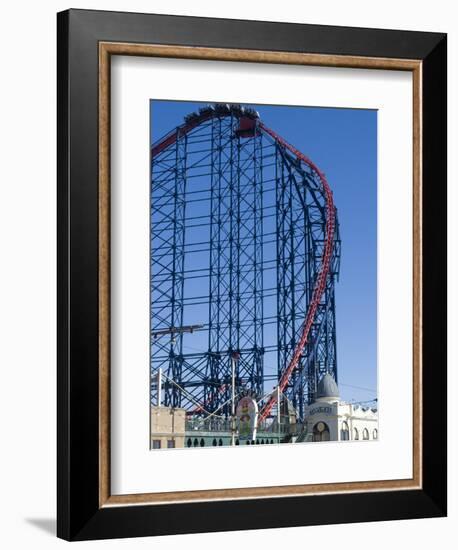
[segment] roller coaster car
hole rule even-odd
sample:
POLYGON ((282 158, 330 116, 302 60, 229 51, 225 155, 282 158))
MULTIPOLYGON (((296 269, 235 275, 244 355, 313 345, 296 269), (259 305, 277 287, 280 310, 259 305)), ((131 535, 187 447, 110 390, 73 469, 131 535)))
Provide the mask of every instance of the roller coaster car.
POLYGON ((239 115, 243 115, 245 110, 242 106, 238 104, 233 104, 235 105, 230 105, 230 111, 235 114, 241 116, 239 115))
POLYGON ((227 104, 215 104, 214 108, 216 113, 219 114, 228 114, 230 111, 230 106, 227 104))
POLYGON ((244 109, 244 114, 248 117, 256 119, 259 119, 259 113, 253 109, 247 107, 247 108, 244 109))
POLYGON ((186 116, 185 117, 184 119, 185 123, 190 123, 196 121, 199 117, 200 116, 196 113, 194 112, 186 116))
POLYGON ((256 119, 246 116, 241 116, 239 119, 239 126, 235 133, 238 137, 247 138, 253 137, 257 134, 256 119))
POLYGON ((207 106, 199 109, 199 115, 204 117, 209 115, 213 114, 215 110, 213 106, 207 106))

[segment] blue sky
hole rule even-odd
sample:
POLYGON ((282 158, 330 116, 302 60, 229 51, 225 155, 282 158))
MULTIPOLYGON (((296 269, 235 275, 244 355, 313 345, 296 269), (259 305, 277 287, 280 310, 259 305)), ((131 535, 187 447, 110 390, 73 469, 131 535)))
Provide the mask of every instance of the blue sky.
MULTIPOLYGON (((336 285, 337 354, 340 393, 343 399, 363 401, 376 397, 377 379, 376 365, 377 267, 377 111, 368 110, 256 105, 248 104, 258 111, 264 123, 313 160, 326 175, 333 192, 339 216, 342 244, 340 280, 336 285)), ((151 101, 151 142, 155 141, 183 122, 183 117, 206 104, 193 102, 151 101)))

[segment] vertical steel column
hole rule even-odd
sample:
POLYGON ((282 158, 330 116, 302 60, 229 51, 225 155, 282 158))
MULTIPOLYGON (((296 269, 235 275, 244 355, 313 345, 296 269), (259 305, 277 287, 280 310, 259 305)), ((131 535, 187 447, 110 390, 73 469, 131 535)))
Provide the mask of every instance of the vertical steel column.
MULTIPOLYGON (((177 138, 175 150, 176 155, 175 162, 176 167, 173 194, 173 215, 171 222, 173 226, 172 251, 171 290, 170 303, 170 327, 175 328, 183 326, 184 270, 185 240, 186 193, 186 165, 187 135, 177 138)), ((181 396, 179 388, 182 382, 183 350, 183 334, 180 332, 171 339, 169 347, 169 363, 167 371, 168 380, 165 381, 164 406, 181 407, 181 396), (170 383, 170 378, 175 384, 170 383)))
MULTIPOLYGON (((216 117, 211 122, 210 130, 211 134, 209 151, 210 161, 210 230, 209 253, 209 289, 208 308, 209 314, 207 364, 208 377, 205 381, 203 389, 208 403, 207 411, 213 411, 226 401, 230 392, 230 354, 233 326, 231 305, 232 301, 230 287, 233 283, 232 278, 233 270, 231 248, 230 250, 232 223, 231 205, 233 200, 232 193, 232 177, 228 176, 232 171, 233 163, 231 151, 231 124, 226 118, 216 117)), ((228 415, 230 405, 221 412, 228 415)))
POLYGON ((222 264, 221 251, 221 223, 222 193, 221 189, 222 143, 221 126, 222 122, 220 118, 214 118, 211 122, 210 165, 210 215, 209 268, 209 301, 208 305, 209 313, 208 335, 207 370, 208 375, 204 389, 204 402, 209 403, 208 409, 215 410, 219 403, 219 393, 223 382, 221 378, 221 350, 219 346, 221 331, 221 284, 220 286, 222 264))
POLYGON ((262 395, 264 390, 263 378, 264 368, 264 311, 263 307, 264 297, 263 255, 264 243, 263 202, 264 172, 263 134, 259 132, 256 121, 255 134, 253 140, 253 161, 254 170, 252 187, 253 191, 253 256, 252 260, 254 312, 253 323, 254 334, 253 351, 253 362, 250 380, 250 390, 257 396, 262 395))
POLYGON ((291 213, 291 182, 288 176, 284 155, 281 147, 277 146, 275 155, 276 159, 276 227, 277 255, 277 335, 278 339, 277 368, 279 378, 289 362, 293 348, 292 346, 294 338, 291 313, 291 303, 295 301, 291 295, 291 265, 292 253, 290 236, 291 232, 290 224, 288 219, 291 213))

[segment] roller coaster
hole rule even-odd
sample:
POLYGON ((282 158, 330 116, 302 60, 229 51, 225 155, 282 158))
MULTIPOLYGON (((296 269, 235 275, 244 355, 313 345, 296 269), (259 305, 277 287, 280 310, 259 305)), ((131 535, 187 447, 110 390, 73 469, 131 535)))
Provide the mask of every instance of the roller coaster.
POLYGON ((163 406, 185 408, 188 418, 230 418, 233 400, 249 394, 259 403, 259 423, 266 422, 274 415, 279 396, 293 408, 299 421, 303 419, 305 407, 314 400, 319 381, 327 372, 337 381, 335 286, 339 274, 341 245, 337 212, 326 176, 311 160, 265 124, 255 109, 233 104, 213 104, 187 115, 183 122, 152 145, 151 150, 151 372, 151 398, 163 389, 163 406), (156 372, 164 372, 163 387, 155 386, 156 372))

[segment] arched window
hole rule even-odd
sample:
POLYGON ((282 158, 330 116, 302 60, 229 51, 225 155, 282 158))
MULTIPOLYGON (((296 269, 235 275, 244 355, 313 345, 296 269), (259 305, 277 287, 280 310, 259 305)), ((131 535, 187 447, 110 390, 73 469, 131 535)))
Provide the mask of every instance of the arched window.
POLYGON ((199 445, 198 439, 196 437, 194 440, 193 446, 196 447, 199 445))
POLYGON ((354 428, 354 440, 359 440, 359 433, 357 428, 354 428))
POLYGON ((373 431, 373 438, 375 441, 378 437, 378 431, 379 430, 375 429, 373 431))
POLYGON ((217 442, 216 438, 214 438, 212 444, 213 446, 217 446, 217 442))
POLYGON ((342 424, 341 431, 341 435, 340 439, 343 441, 349 440, 349 429, 348 424, 345 420, 342 424))
POLYGON ((218 446, 222 446, 223 444, 223 443, 222 439, 219 439, 218 444, 218 446))
POLYGON ((191 438, 188 438, 187 443, 187 447, 192 447, 192 442, 191 438))
POLYGON ((326 423, 319 421, 321 422, 317 422, 313 428, 313 441, 329 441, 330 439, 330 433, 329 428, 326 423))
POLYGON ((364 428, 363 433, 363 440, 369 440, 369 433, 367 429, 368 428, 364 428))

